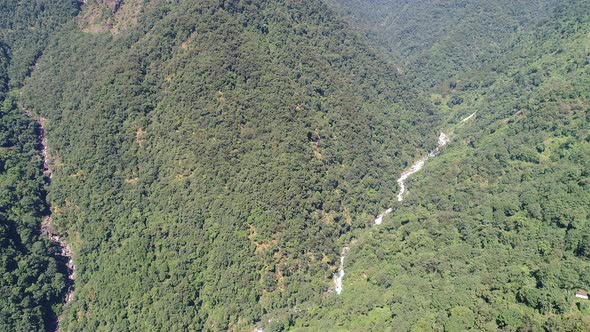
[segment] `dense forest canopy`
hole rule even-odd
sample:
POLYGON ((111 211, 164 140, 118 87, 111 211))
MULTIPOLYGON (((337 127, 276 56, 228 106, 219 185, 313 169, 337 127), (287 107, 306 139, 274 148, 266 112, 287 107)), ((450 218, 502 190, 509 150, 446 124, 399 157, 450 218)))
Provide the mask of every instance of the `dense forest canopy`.
POLYGON ((584 0, 486 1, 441 0, 181 1, 152 0, 0 1, 0 256, 0 330, 53 330, 57 315, 61 331, 254 331, 391 331, 582 331, 590 329, 590 302, 574 298, 576 289, 590 289, 590 243, 590 4, 584 0), (56 231, 74 248, 76 265, 75 300, 63 306, 67 278, 55 247, 39 233, 39 224, 50 209, 56 231), (408 180, 404 202, 397 202, 399 174, 432 150, 441 131, 452 141, 408 180), (43 116, 53 173, 51 184, 43 179, 39 124, 32 119, 43 116), (341 253, 346 253, 344 292, 334 293, 333 276, 340 266, 341 253), (375 216, 391 206, 381 225, 374 225, 375 216))
POLYGON ((12 104, 10 100, 5 100, 0 112, 0 262, 0 331, 36 331, 52 325, 55 316, 60 310, 65 290, 65 277, 58 264, 56 251, 47 240, 40 236, 39 227, 45 207, 44 198, 46 194, 44 181, 42 175, 42 162, 37 149, 37 127, 34 122, 12 104))
POLYGON ((203 1, 169 4, 126 2, 116 11, 91 1, 67 30, 53 38, 23 89, 22 105, 48 118, 48 137, 55 155, 54 176, 49 197, 55 224, 67 235, 77 254, 76 301, 66 308, 61 328, 72 330, 160 330, 170 327, 180 330, 241 330, 256 324, 264 315, 285 317, 294 305, 319 299, 330 288, 332 273, 337 268, 339 236, 353 229, 365 227, 396 193, 389 185, 399 171, 434 144, 439 114, 374 54, 321 2, 233 2, 203 1))
POLYGON ((568 9, 581 1, 531 0, 497 0, 493 1, 477 0, 471 1, 441 0, 330 0, 334 7, 343 13, 353 26, 361 26, 364 34, 385 54, 393 57, 392 61, 400 66, 413 82, 427 87, 471 70, 478 72, 495 59, 510 55, 511 51, 521 42, 522 35, 541 29, 554 20, 553 13, 561 8, 568 9))
MULTIPOLYGON (((357 240, 350 250, 347 274, 349 282, 347 307, 318 314, 314 323, 301 321, 300 325, 326 328, 339 323, 345 331, 368 326, 375 330, 384 330, 392 326, 400 330, 507 330, 584 331, 590 328, 588 302, 575 299, 575 290, 589 288, 587 248, 590 193, 588 182, 590 171, 590 41, 588 37, 590 4, 582 0, 557 4, 544 1, 538 14, 542 23, 525 25, 501 41, 497 52, 487 55, 485 47, 472 49, 482 61, 461 60, 462 35, 471 38, 474 34, 455 34, 466 26, 461 24, 451 33, 438 38, 429 33, 427 25, 413 33, 433 40, 434 49, 408 51, 402 59, 395 53, 382 53, 393 63, 405 63, 406 75, 419 75, 433 84, 418 83, 447 121, 443 128, 452 132, 452 142, 439 156, 428 163, 421 175, 410 180, 410 193, 384 221, 382 227, 355 234, 357 240), (437 45, 450 41, 461 43, 455 50, 460 55, 438 63, 438 72, 423 66, 423 59, 441 56, 437 45), (353 300, 372 293, 371 300, 361 304, 353 300), (455 70, 450 61, 459 61, 464 70, 455 70), (475 112, 475 116, 463 124, 460 120, 475 112), (421 71, 431 75, 416 74, 421 71)), ((463 10, 459 1, 445 1, 419 13, 425 16, 434 15, 447 25, 463 10), (460 9, 442 11, 450 2, 460 9)), ((378 20, 396 1, 374 3, 362 11, 348 6, 356 14, 378 20)), ((477 39, 477 43, 486 43, 496 37, 486 20, 469 21, 475 31, 489 31, 488 40, 477 39)), ((405 38, 382 35, 371 27, 371 31, 363 30, 375 44, 386 38, 405 38)), ((416 29, 416 21, 404 23, 401 30, 416 29)), ((513 20, 516 16, 501 16, 501 22, 513 20)), ((406 11, 415 7, 401 6, 406 11)))
POLYGON ((46 239, 40 236, 41 217, 47 213, 46 197, 47 193, 46 183, 43 177, 43 162, 39 154, 38 125, 18 107, 18 89, 32 69, 33 64, 41 54, 51 35, 76 14, 77 6, 59 1, 0 1, 0 331, 40 331, 52 328, 60 311, 66 289, 64 270, 60 266, 57 249, 46 239))

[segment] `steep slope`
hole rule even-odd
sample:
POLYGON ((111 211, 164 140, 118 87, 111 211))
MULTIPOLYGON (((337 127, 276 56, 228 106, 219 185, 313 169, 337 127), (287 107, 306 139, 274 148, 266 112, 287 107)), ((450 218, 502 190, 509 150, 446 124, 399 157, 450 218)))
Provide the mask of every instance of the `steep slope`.
POLYGON ((0 257, 0 272, 2 276, 0 280, 0 331, 41 331, 55 324, 56 315, 60 310, 59 305, 63 302, 65 291, 65 274, 58 259, 58 252, 39 232, 41 217, 45 212, 45 185, 42 175, 42 161, 39 155, 35 123, 10 102, 5 102, 0 111, 0 257))
POLYGON ((498 1, 420 0, 330 0, 334 7, 339 9, 356 26, 361 27, 369 39, 384 53, 393 57, 393 61, 399 65, 414 83, 427 87, 443 83, 447 84, 455 76, 488 64, 492 58, 505 55, 520 42, 519 35, 530 32, 549 23, 551 14, 556 9, 572 1, 539 0, 531 1, 520 0, 514 1, 502 0, 498 1))
POLYGON ((39 126, 17 106, 18 90, 24 79, 33 68, 35 61, 43 51, 50 36, 76 13, 77 6, 59 1, 0 1, 0 263, 0 331, 38 331, 54 329, 66 293, 65 268, 59 250, 40 234, 41 217, 47 214, 46 195, 47 185, 43 177, 43 164, 39 144, 39 126))
POLYGON ((509 35, 504 41, 505 55, 488 57, 480 67, 464 62, 470 69, 464 73, 454 73, 454 84, 429 87, 433 104, 448 120, 451 141, 437 158, 428 161, 420 172, 413 175, 403 202, 392 209, 379 226, 366 230, 358 230, 346 258, 347 266, 343 296, 337 300, 328 299, 294 324, 302 329, 317 330, 329 329, 379 331, 393 330, 478 331, 585 331, 590 329, 588 301, 575 298, 576 289, 589 289, 588 237, 590 196, 588 182, 590 171, 590 38, 590 4, 586 1, 567 1, 548 14, 547 24, 509 35))
POLYGON ((53 147, 54 173, 50 197, 55 225, 73 246, 77 260, 76 299, 65 311, 63 330, 242 330, 254 327, 263 317, 268 328, 289 326, 305 301, 321 301, 330 286, 332 273, 337 269, 340 235, 372 223, 375 215, 396 198, 395 175, 435 144, 440 117, 395 72, 374 55, 319 1, 250 2, 206 1, 177 3, 128 1, 116 6, 88 1, 76 22, 50 44, 23 90, 23 105, 48 118, 47 133, 53 147))
POLYGON ((48 40, 52 34, 75 15, 78 9, 76 3, 51 0, 42 0, 33 2, 25 1, 1 0, 0 5, 0 53, 0 63, 6 63, 6 70, 1 72, 2 86, 0 90, 5 92, 9 88, 19 88, 26 76, 30 73, 37 58, 41 56, 48 40))

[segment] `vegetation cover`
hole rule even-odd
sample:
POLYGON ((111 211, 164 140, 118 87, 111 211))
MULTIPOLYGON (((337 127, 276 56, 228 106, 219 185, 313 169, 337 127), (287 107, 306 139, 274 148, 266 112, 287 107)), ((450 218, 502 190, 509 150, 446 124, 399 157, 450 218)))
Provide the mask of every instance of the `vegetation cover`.
POLYGON ((65 308, 62 330, 249 330, 263 318, 282 325, 300 303, 321 299, 329 288, 339 260, 338 237, 352 229, 366 227, 396 192, 388 184, 412 160, 432 147, 440 116, 397 75, 395 69, 384 64, 320 1, 278 1, 234 2, 204 1, 183 3, 128 1, 115 10, 101 3, 87 2, 79 16, 51 41, 22 90, 22 105, 48 118, 47 131, 52 153, 54 175, 49 196, 54 222, 76 251, 76 300, 65 308))
POLYGON ((577 288, 589 289, 590 89, 589 4, 583 0, 553 1, 372 0, 246 1, 87 0, 82 6, 68 1, 0 1, 0 127, 0 245, 1 269, 0 329, 23 331, 52 329, 58 314, 62 331, 250 331, 260 326, 265 331, 385 331, 389 330, 438 331, 582 331, 590 329, 590 304, 573 296, 577 288), (61 307, 67 289, 55 248, 39 235, 39 225, 49 206, 58 232, 75 250, 76 274, 75 301, 61 307), (403 202, 396 203, 398 174, 434 148, 440 131, 450 134, 451 142, 406 183, 408 191, 403 202), (43 183, 37 124, 24 114, 25 109, 45 118, 53 171, 51 187, 43 183), (340 295, 330 290, 342 253, 346 253, 344 289, 340 295), (376 215, 393 206, 381 225, 373 225, 376 215))
POLYGON ((43 161, 39 152, 38 125, 17 106, 19 91, 24 79, 30 72, 35 61, 41 54, 51 34, 76 13, 77 7, 60 1, 0 1, 0 331, 42 331, 53 327, 60 312, 66 289, 64 272, 60 267, 58 250, 40 235, 41 217, 47 214, 46 196, 47 190, 43 174, 43 161))
POLYGON ((44 330, 44 326, 52 326, 56 313, 60 312, 65 290, 65 280, 56 258, 57 253, 47 240, 41 237, 39 228, 45 207, 45 184, 42 174, 42 162, 37 149, 37 127, 35 123, 12 104, 10 100, 5 100, 0 113, 0 266, 0 330, 9 331, 27 331, 44 330))
MULTIPOLYGON (((476 64, 461 60, 468 70, 460 73, 447 70, 448 61, 438 62, 442 71, 454 74, 433 85, 421 85, 446 120, 443 129, 452 131, 451 142, 440 155, 427 163, 422 172, 410 179, 408 196, 379 226, 353 235, 357 240, 347 257, 348 288, 336 302, 346 304, 337 309, 333 304, 317 315, 315 323, 301 321, 301 325, 327 329, 340 323, 343 330, 368 329, 379 330, 433 330, 584 331, 590 328, 588 301, 574 298, 576 290, 589 288, 587 245, 589 221, 590 112, 589 7, 585 1, 569 1, 555 6, 544 14, 547 18, 542 23, 514 33, 499 46, 503 55, 485 56, 486 49, 474 49, 486 60, 476 64), (459 121, 475 112, 474 116, 464 123, 459 121)), ((436 51, 416 51, 406 59, 405 72, 426 71, 416 59, 438 56, 436 51)), ((457 13, 441 10, 442 3, 460 5, 459 1, 446 1, 433 6, 424 15, 437 15, 441 21, 452 21, 457 13)), ((458 38, 453 32, 434 44, 458 38)), ((483 31, 489 24, 480 19, 477 31, 483 31)), ((377 4, 375 15, 380 15, 385 10, 377 4)), ((397 61, 395 55, 389 54, 391 61, 397 61)))

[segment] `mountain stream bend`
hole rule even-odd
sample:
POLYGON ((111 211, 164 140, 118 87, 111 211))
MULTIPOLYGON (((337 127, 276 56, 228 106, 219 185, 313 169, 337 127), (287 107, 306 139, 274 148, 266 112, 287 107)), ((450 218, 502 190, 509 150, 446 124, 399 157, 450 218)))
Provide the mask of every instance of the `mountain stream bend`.
MULTIPOLYGON (((408 178, 422 169, 428 159, 432 158, 438 155, 442 148, 450 142, 450 138, 448 134, 441 132, 438 138, 437 145, 434 150, 430 152, 425 156, 414 162, 409 168, 402 172, 397 181, 399 187, 399 191, 397 197, 397 202, 402 202, 407 190, 406 182, 408 178)), ((340 260, 340 267, 333 277, 333 288, 336 293, 340 295, 343 290, 344 264, 344 260, 346 255, 350 249, 349 247, 344 247, 341 253, 340 260)), ((380 225, 382 222, 385 216, 393 212, 393 208, 387 208, 385 211, 378 215, 374 221, 375 225, 380 225)), ((473 118, 477 112, 475 112, 460 121, 459 124, 464 123, 473 118)))

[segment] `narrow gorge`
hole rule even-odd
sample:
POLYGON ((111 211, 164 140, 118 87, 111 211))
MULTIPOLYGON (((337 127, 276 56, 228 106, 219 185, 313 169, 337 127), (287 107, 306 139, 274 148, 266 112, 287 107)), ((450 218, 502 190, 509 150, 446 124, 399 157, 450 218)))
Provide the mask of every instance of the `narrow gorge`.
MULTIPOLYGON (((63 304, 67 305, 73 301, 74 297, 74 284, 76 267, 73 258, 73 252, 70 245, 60 236, 56 234, 51 213, 51 206, 47 200, 45 214, 42 218, 41 229, 41 234, 48 238, 56 249, 58 253, 56 258, 61 268, 66 274, 66 292, 63 304)), ((48 142, 46 135, 46 129, 47 119, 42 117, 38 117, 34 119, 38 126, 38 139, 41 155, 43 159, 43 177, 48 187, 51 183, 53 173, 50 164, 51 161, 48 142)), ((50 329, 52 331, 59 331, 59 317, 56 317, 50 329)), ((26 111, 27 115, 31 116, 31 112, 26 111)))

